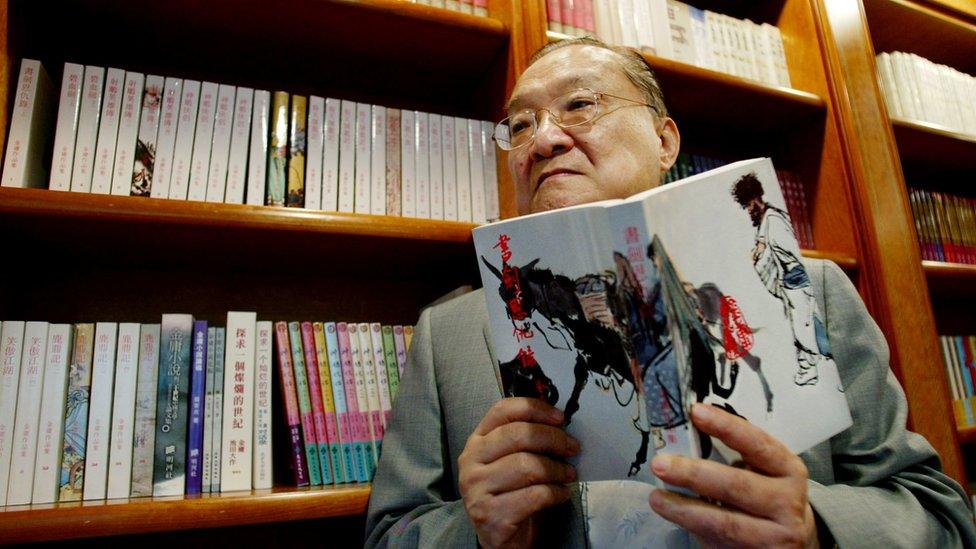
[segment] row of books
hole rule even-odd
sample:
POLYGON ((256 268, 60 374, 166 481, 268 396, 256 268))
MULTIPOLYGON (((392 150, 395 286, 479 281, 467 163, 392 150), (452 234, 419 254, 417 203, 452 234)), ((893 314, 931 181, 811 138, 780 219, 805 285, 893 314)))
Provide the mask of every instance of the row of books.
POLYGON ((957 425, 964 426, 976 426, 976 335, 941 335, 940 340, 944 362, 949 380, 954 406, 954 413, 957 425))
POLYGON ((976 199, 939 192, 910 188, 909 193, 910 202, 920 246, 922 258, 927 260, 969 264, 976 264, 976 199))
POLYGON ((452 220, 480 223, 499 219, 497 161, 490 122, 316 96, 306 96, 145 74, 118 69, 65 63, 55 131, 50 132, 52 86, 44 68, 35 60, 23 59, 2 178, 2 186, 43 186, 45 180, 51 190, 217 202, 299 207, 320 210, 452 220), (51 132, 54 139, 49 178, 44 157, 51 132))
MULTIPOLYGON (((798 174, 789 170, 775 170, 785 200, 789 216, 797 239, 801 247, 807 249, 815 249, 811 220, 805 188, 798 174)), ((708 156, 680 152, 674 165, 664 174, 663 185, 726 165, 728 161, 708 156)))
POLYGON ((413 0, 417 3, 451 10, 483 17, 488 17, 487 0, 413 0))
POLYGON ((272 427, 273 377, 278 375, 297 485, 370 481, 413 328, 364 323, 281 322, 257 321, 255 313, 229 312, 225 329, 184 314, 163 314, 160 324, 106 322, 63 324, 34 321, 4 321, 0 327, 0 505, 210 493, 267 488, 273 486, 272 427))
POLYGON ((777 86, 791 87, 781 32, 776 26, 766 23, 760 24, 697 8, 676 0, 547 0, 549 30, 574 35, 594 34, 609 43, 632 47, 651 54, 777 86))
POLYGON ((876 60, 881 88, 889 112, 899 118, 923 121, 943 126, 961 133, 976 135, 976 77, 961 72, 951 67, 935 63, 915 54, 895 51, 878 54, 876 60))

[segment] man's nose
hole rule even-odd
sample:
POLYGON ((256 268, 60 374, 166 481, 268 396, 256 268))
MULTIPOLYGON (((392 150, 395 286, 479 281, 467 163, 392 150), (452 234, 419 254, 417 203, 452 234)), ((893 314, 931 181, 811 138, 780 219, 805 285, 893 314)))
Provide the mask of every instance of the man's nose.
POLYGON ((548 158, 566 151, 573 146, 573 139, 566 130, 555 123, 553 116, 548 110, 541 111, 535 136, 532 145, 532 155, 538 158, 548 158))

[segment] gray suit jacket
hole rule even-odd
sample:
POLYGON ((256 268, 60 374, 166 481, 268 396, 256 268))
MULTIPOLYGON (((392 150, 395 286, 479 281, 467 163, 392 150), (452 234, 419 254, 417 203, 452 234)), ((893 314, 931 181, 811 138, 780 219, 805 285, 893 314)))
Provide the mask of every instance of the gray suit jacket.
MULTIPOLYGON (((976 547, 976 533, 964 490, 942 473, 939 458, 925 439, 905 429, 907 408, 902 390, 889 368, 889 350, 878 327, 869 316, 853 285, 835 264, 822 261, 805 262, 818 297, 855 426, 801 455, 809 470, 809 500, 823 526, 841 547, 976 547)), ((502 397, 496 362, 490 351, 484 292, 479 290, 422 312, 385 438, 369 504, 366 546, 477 547, 476 535, 462 505, 458 488, 458 458, 468 438, 492 404, 502 397)), ((586 542, 578 494, 570 502, 547 513, 546 539, 556 545, 585 546, 586 542)))

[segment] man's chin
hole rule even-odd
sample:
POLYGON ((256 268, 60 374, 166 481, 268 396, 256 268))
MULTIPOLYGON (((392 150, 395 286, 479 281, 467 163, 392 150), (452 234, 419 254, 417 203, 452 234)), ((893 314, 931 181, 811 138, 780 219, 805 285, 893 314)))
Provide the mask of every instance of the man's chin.
POLYGON ((560 192, 548 191, 543 188, 542 192, 537 193, 533 198, 530 205, 531 213, 536 213, 574 206, 598 200, 598 197, 590 197, 583 194, 565 191, 560 192))

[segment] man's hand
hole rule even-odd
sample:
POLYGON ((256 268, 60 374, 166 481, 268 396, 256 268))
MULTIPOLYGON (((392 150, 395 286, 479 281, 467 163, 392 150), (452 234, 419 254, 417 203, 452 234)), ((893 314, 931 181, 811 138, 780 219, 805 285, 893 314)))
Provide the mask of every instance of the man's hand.
POLYGON ((772 436, 741 418, 709 405, 695 404, 692 413, 694 425, 703 432, 721 439, 729 447, 741 453, 746 468, 737 468, 706 460, 658 454, 652 462, 652 469, 659 478, 668 484, 685 487, 700 495, 702 499, 691 498, 665 490, 655 490, 650 497, 650 505, 658 514, 691 532, 707 546, 762 547, 818 547, 815 518, 807 499, 808 472, 802 460, 772 436))
POLYGON ((580 444, 562 429, 563 413, 537 398, 504 398, 492 407, 469 438, 459 458, 459 486, 466 511, 475 527, 480 545, 486 548, 532 546, 536 535, 534 517, 539 511, 567 500, 570 496, 570 489, 564 485, 576 479, 574 468, 558 459, 578 454, 580 444))

